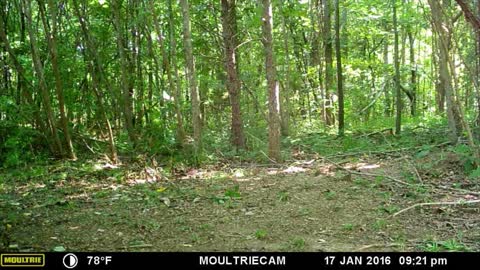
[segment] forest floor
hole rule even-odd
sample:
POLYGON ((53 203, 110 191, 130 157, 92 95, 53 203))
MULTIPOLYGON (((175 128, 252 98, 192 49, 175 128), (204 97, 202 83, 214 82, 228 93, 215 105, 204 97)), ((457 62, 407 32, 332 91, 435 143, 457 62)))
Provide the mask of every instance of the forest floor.
POLYGON ((480 196, 479 182, 464 175, 460 159, 443 144, 426 148, 397 148, 390 151, 373 151, 350 154, 334 154, 327 157, 295 149, 289 162, 271 165, 223 163, 204 166, 198 169, 186 168, 173 171, 167 177, 160 167, 148 166, 139 162, 114 166, 100 160, 59 161, 24 169, 0 171, 0 186, 1 250, 22 251, 72 250, 77 251, 431 251, 454 250, 480 251, 480 209, 478 203, 451 205, 425 205, 398 212, 418 203, 476 201, 480 196))

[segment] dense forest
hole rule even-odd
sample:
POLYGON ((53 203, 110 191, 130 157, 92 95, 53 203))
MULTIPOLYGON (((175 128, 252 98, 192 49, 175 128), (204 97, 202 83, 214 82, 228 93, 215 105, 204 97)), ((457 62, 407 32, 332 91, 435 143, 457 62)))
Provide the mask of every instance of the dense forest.
POLYGON ((0 248, 13 251, 58 250, 190 251, 197 250, 412 250, 439 251, 448 250, 479 251, 480 139, 480 0, 263 0, 254 1, 146 0, 11 0, 0 2, 0 248), (87 237, 81 235, 85 231, 97 232, 87 237))

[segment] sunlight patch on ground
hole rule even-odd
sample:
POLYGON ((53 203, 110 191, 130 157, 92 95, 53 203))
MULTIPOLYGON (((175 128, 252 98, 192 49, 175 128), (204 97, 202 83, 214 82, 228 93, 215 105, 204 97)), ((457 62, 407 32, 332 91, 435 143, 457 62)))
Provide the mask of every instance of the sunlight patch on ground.
POLYGON ((356 168, 359 170, 364 170, 373 169, 380 168, 380 165, 376 164, 363 164, 361 163, 356 165, 359 167, 356 168), (359 166, 357 165, 361 165, 359 166))
POLYGON ((281 172, 288 174, 292 174, 296 173, 305 172, 309 170, 310 169, 308 169, 301 167, 293 166, 291 166, 281 172))

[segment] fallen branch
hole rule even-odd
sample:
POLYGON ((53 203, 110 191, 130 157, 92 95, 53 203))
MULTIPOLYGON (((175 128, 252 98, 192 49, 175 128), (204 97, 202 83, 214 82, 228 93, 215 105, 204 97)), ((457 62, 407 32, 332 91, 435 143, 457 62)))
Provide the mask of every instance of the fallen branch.
POLYGON ((416 207, 422 206, 439 205, 460 205, 467 204, 480 203, 480 200, 473 200, 467 201, 459 200, 461 201, 451 202, 437 202, 425 203, 421 203, 415 204, 411 206, 399 211, 392 215, 392 217, 394 217, 400 214, 416 207))
POLYGON ((131 245, 127 248, 146 248, 153 247, 153 245, 151 244, 138 244, 136 245, 131 245))
POLYGON ((399 243, 392 243, 390 244, 373 244, 364 246, 353 251, 355 252, 359 252, 372 248, 381 248, 396 247, 400 247, 405 246, 399 243))
POLYGON ((435 187, 431 186, 433 189, 437 188, 447 190, 455 191, 460 192, 464 194, 480 195, 480 192, 463 189, 457 188, 444 187, 444 186, 435 187))
POLYGON ((335 166, 335 167, 340 169, 346 171, 351 174, 368 176, 373 177, 383 177, 388 179, 394 182, 404 185, 410 186, 411 184, 400 180, 387 175, 378 174, 366 173, 356 171, 345 168, 339 164, 327 158, 323 157, 320 158, 330 163, 335 166))
POLYGON ((417 177, 417 178, 421 184, 424 184, 423 180, 416 167, 407 157, 403 157, 403 160, 404 158, 406 162, 407 160, 407 162, 413 169, 417 177))
MULTIPOLYGON (((380 151, 370 151, 358 152, 341 154, 331 155, 327 156, 327 158, 340 157, 354 156, 359 155, 363 155, 367 154, 369 155, 382 154, 386 154, 411 150, 420 149, 426 146, 422 145, 422 146, 408 147, 396 149, 380 151)), ((444 142, 439 144, 433 145, 430 146, 432 147, 439 147, 451 144, 451 142, 444 142)))
POLYGON ((359 136, 359 138, 368 137, 378 134, 383 134, 385 132, 389 131, 389 133, 393 134, 393 129, 391 128, 387 128, 377 131, 372 132, 367 134, 362 134, 364 135, 359 136))

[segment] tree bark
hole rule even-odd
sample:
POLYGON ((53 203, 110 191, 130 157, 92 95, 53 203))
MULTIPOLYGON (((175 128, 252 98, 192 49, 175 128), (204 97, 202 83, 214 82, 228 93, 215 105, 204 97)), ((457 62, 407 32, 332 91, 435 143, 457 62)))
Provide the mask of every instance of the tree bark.
POLYGON ((331 96, 333 85, 333 40, 331 32, 331 0, 323 0, 324 4, 324 36, 325 58, 325 80, 324 115, 324 119, 327 126, 332 126, 335 122, 333 112, 333 104, 331 96))
POLYGON ((432 13, 433 26, 438 36, 438 44, 437 42, 439 57, 438 61, 440 82, 444 88, 447 108, 447 115, 450 132, 450 139, 452 143, 457 143, 458 139, 462 132, 462 128, 459 111, 456 103, 455 98, 451 74, 449 69, 451 41, 451 25, 447 22, 442 10, 440 3, 436 0, 428 0, 432 13))
POLYGON ((237 40, 235 31, 236 19, 236 11, 235 13, 236 5, 235 0, 221 0, 221 13, 223 30, 224 50, 224 63, 227 76, 226 84, 229 95, 231 108, 231 131, 232 143, 237 149, 241 149, 245 148, 245 139, 243 129, 243 125, 240 102, 240 81, 238 77, 238 73, 236 59, 236 54, 237 40))
POLYGON ((58 155, 63 156, 63 149, 61 141, 56 127, 56 123, 54 113, 52 109, 48 88, 45 80, 44 73, 43 65, 41 61, 37 44, 36 35, 34 31, 32 26, 33 24, 32 20, 31 3, 29 0, 22 0, 22 4, 27 21, 26 25, 30 40, 32 58, 36 75, 38 79, 39 86, 45 111, 47 115, 47 123, 51 133, 56 150, 58 155))
POLYGON ((269 152, 269 158, 277 162, 281 162, 280 141, 280 113, 279 90, 279 85, 276 79, 276 68, 273 49, 273 36, 272 32, 273 24, 273 17, 271 0, 262 0, 263 9, 262 22, 262 29, 263 37, 262 39, 264 47, 266 72, 268 96, 269 118, 268 124, 269 126, 269 152))
POLYGON ((115 165, 118 161, 118 157, 116 148, 112 128, 105 107, 103 98, 104 94, 100 89, 102 82, 107 89, 109 84, 105 81, 105 77, 103 74, 103 64, 98 54, 96 49, 96 45, 88 30, 88 22, 86 16, 80 13, 80 9, 78 5, 77 0, 73 0, 73 4, 74 12, 78 19, 80 24, 82 33, 86 44, 86 49, 89 60, 92 63, 90 67, 90 73, 92 77, 92 88, 97 99, 97 103, 99 107, 100 115, 105 125, 107 133, 110 153, 110 159, 115 165))
POLYGON ((396 135, 400 135, 401 131, 402 102, 401 90, 400 79, 400 73, 399 50, 399 35, 398 31, 397 12, 397 0, 393 0, 393 16, 394 38, 394 55, 395 77, 396 103, 396 108, 395 131, 396 135))
POLYGON ((168 5, 169 10, 170 44, 170 56, 167 52, 165 48, 165 43, 164 34, 161 29, 157 14, 154 5, 154 1, 150 1, 150 9, 152 14, 155 31, 157 35, 157 41, 161 50, 163 60, 163 64, 167 78, 170 91, 174 99, 175 118, 177 123, 176 132, 176 141, 179 146, 183 146, 185 139, 185 133, 183 125, 183 115, 181 111, 180 91, 180 87, 178 83, 177 84, 178 78, 176 64, 175 60, 171 58, 173 58, 175 53, 176 47, 174 32, 174 21, 173 16, 172 5, 171 0, 169 0, 168 5), (175 80, 172 75, 172 61, 173 65, 175 80))
POLYGON ((413 34, 411 29, 409 29, 407 33, 409 38, 410 56, 409 54, 411 70, 410 91, 411 95, 410 104, 410 112, 411 116, 415 116, 416 114, 417 102, 417 70, 415 60, 415 52, 414 48, 415 42, 414 34, 413 34))
POLYGON ((58 61, 57 38, 57 8, 52 0, 48 0, 48 9, 50 14, 51 20, 51 30, 49 27, 45 12, 45 5, 43 0, 38 0, 38 3, 41 16, 50 53, 51 59, 52 68, 55 79, 55 87, 62 127, 66 143, 67 149, 66 149, 68 157, 75 160, 76 158, 70 133, 68 125, 69 122, 68 117, 66 114, 65 105, 62 76, 61 77, 58 61))
POLYGON ((116 39, 118 51, 120 58, 121 79, 121 83, 123 98, 123 110, 125 125, 126 130, 127 128, 128 135, 131 142, 136 143, 136 137, 134 127, 133 119, 132 96, 133 94, 131 90, 132 82, 131 83, 129 64, 126 53, 128 50, 125 46, 123 27, 121 21, 121 0, 113 0, 111 9, 113 14, 113 20, 115 28, 116 39))
POLYGON ((478 33, 480 30, 480 17, 475 16, 475 15, 468 5, 464 0, 455 0, 461 8, 464 14, 467 21, 468 22, 472 25, 477 33, 477 35, 480 35, 480 33, 478 33))
MULTIPOLYGON (((33 114, 34 120, 34 125, 32 126, 37 126, 44 135, 49 137, 47 129, 43 120, 40 116, 40 109, 34 101, 32 97, 32 92, 28 89, 35 88, 32 84, 27 78, 27 76, 23 67, 19 61, 14 51, 10 45, 9 41, 6 35, 6 25, 4 25, 4 21, 0 19, 0 41, 2 41, 8 54, 16 69, 17 74, 19 79, 18 83, 22 85, 21 93, 28 104, 32 106, 34 110, 33 114), (30 87, 23 87, 26 83, 30 87)), ((49 143, 48 146, 50 151, 54 154, 55 150, 54 145, 49 143)), ((1 14, 3 15, 2 9, 1 14)))
POLYGON ((343 82, 342 59, 341 49, 340 28, 340 10, 339 0, 335 0, 335 31, 336 35, 335 44, 336 51, 337 69, 337 84, 338 106, 338 132, 339 136, 343 136, 345 127, 344 126, 344 95, 343 82))
POLYGON ((182 10, 183 20, 183 35, 186 64, 187 77, 189 83, 191 100, 192 110, 192 120, 195 154, 197 154, 201 147, 201 129, 202 117, 200 109, 200 98, 197 84, 194 59, 192 45, 191 31, 190 20, 189 5, 188 0, 180 0, 182 10))
POLYGON ((284 40, 285 60, 285 64, 286 68, 285 73, 285 86, 281 94, 283 102, 281 108, 281 135, 285 136, 289 136, 290 132, 290 98, 289 93, 293 93, 291 87, 292 89, 291 70, 290 56, 289 43, 289 33, 286 26, 286 19, 283 15, 283 30, 284 40))

